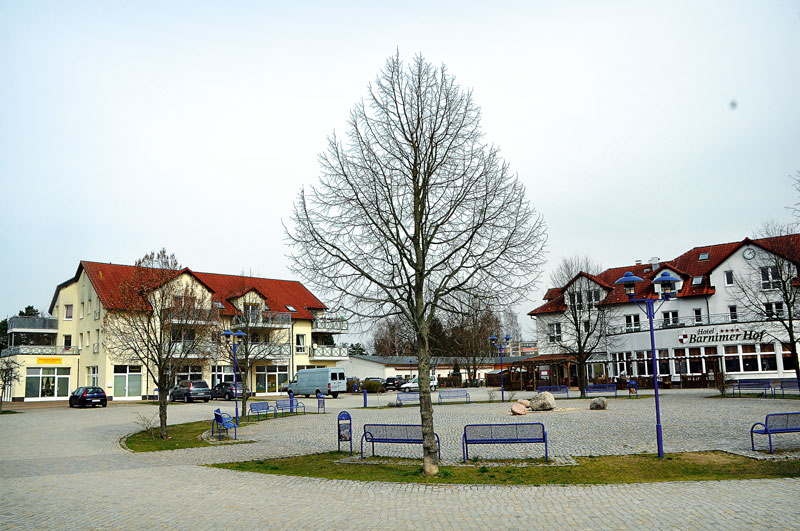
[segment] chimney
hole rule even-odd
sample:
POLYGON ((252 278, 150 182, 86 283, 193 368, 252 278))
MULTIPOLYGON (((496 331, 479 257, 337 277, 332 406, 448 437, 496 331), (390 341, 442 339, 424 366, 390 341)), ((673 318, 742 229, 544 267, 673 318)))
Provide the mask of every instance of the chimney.
POLYGON ((642 260, 639 259, 635 261, 635 265, 640 265, 642 264, 642 260))

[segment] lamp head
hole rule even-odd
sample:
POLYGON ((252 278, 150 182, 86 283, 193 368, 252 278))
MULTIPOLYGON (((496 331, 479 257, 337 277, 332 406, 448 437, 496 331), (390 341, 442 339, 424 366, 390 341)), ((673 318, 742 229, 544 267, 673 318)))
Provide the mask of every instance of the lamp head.
POLYGON ((507 345, 511 340, 512 339, 510 335, 508 334, 506 334, 503 339, 507 345))
POLYGON ((652 282, 655 284, 660 284, 662 289, 661 291, 663 296, 665 300, 667 300, 675 295, 675 283, 681 280, 670 275, 668 271, 664 271, 657 279, 652 282))
POLYGON ((635 284, 643 281, 643 279, 635 275, 630 271, 625 273, 622 277, 615 282, 615 284, 623 284, 625 292, 629 299, 633 297, 635 293, 635 284))
POLYGON ((489 337, 489 340, 492 345, 495 345, 497 341, 497 337, 493 335, 489 337))

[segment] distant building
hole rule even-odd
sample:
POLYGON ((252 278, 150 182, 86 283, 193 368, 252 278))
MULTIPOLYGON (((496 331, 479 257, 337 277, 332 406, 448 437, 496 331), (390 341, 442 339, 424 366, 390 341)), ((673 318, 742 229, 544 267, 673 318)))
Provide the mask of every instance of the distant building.
MULTIPOLYGON (((111 400, 138 400, 154 396, 156 386, 142 365, 122 363, 109 354, 105 341, 106 337, 105 320, 107 309, 120 304, 118 298, 120 284, 129 279, 135 270, 133 266, 81 261, 74 276, 57 286, 49 310, 52 317, 11 317, 8 321, 8 347, 0 355, 12 357, 22 365, 22 381, 14 385, 6 398, 14 401, 66 400, 71 392, 82 385, 102 386, 111 400)), ((299 282, 220 274, 195 272, 187 268, 176 273, 171 281, 191 283, 204 294, 217 311, 215 325, 220 330, 241 328, 244 311, 251 317, 247 320, 252 348, 271 343, 271 351, 247 376, 249 389, 260 395, 278 393, 282 384, 288 381, 298 369, 314 367, 331 367, 348 356, 346 347, 335 345, 334 337, 349 330, 347 320, 326 315, 326 306, 299 282)), ((214 350, 220 348, 210 343, 206 351, 188 355, 174 370, 174 380, 204 380, 212 384, 234 380, 233 367, 214 350)))
POLYGON ((629 302, 622 286, 614 283, 628 271, 644 280, 636 289, 636 298, 655 298, 660 290, 652 280, 666 272, 680 280, 673 287, 678 296, 659 307, 654 324, 660 382, 686 386, 711 386, 720 378, 795 379, 798 360, 791 355, 787 333, 776 320, 785 316, 787 311, 777 293, 773 268, 769 266, 758 267, 756 256, 783 258, 794 269, 790 279, 793 289, 798 289, 797 267, 800 262, 800 234, 697 247, 671 260, 662 262, 657 259, 605 270, 598 275, 580 274, 588 288, 570 298, 565 296, 575 279, 566 285, 549 288, 544 298, 546 302, 529 313, 537 322, 540 353, 563 362, 556 369, 572 372, 557 375, 575 385, 575 364, 565 347, 567 322, 565 316, 570 304, 594 305, 614 316, 605 331, 609 347, 591 353, 589 379, 635 378, 652 381, 652 364, 648 319, 636 304, 629 302), (748 310, 741 297, 743 281, 762 291, 763 306, 756 311, 748 310))

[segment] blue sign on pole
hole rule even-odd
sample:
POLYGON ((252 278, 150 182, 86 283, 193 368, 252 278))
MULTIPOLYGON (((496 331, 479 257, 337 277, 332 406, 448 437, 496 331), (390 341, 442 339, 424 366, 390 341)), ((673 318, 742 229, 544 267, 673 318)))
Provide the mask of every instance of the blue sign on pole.
POLYGON ((353 455, 352 442, 352 422, 350 414, 346 411, 339 412, 337 419, 337 447, 338 451, 341 451, 341 442, 349 442, 350 446, 350 454, 353 455))

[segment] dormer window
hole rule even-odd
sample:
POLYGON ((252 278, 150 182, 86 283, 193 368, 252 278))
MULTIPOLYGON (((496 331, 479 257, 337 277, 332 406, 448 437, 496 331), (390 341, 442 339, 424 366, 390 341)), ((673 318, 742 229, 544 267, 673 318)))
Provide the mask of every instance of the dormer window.
POLYGON ((286 309, 291 312, 297 312, 296 308, 294 306, 290 305, 285 305, 286 309))
POLYGON ((709 254, 708 252, 704 252, 699 255, 699 261, 705 261, 709 259, 709 254))

